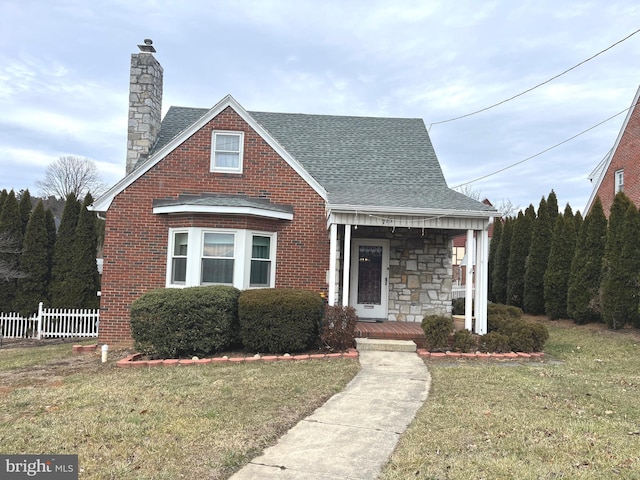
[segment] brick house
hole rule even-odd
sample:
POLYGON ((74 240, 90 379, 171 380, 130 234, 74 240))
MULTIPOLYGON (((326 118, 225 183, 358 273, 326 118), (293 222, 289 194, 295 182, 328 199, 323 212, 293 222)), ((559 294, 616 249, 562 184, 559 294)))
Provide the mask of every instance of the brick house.
POLYGON ((486 297, 487 231, 496 210, 448 188, 422 119, 360 117, 259 112, 246 111, 232 96, 226 96, 210 109, 171 107, 161 121, 162 71, 149 40, 131 58, 130 104, 126 176, 95 202, 92 208, 106 219, 101 305, 100 341, 107 343, 130 343, 129 308, 133 301, 151 288, 228 284, 240 289, 274 287, 307 289, 325 295, 329 304, 354 305, 360 318, 390 321, 420 321, 426 313, 451 313, 451 238, 465 232, 477 236, 479 286, 476 290, 476 331, 486 334, 486 297))
POLYGON ((605 158, 600 162, 589 176, 589 180, 593 183, 593 190, 585 208, 585 215, 588 213, 596 198, 600 197, 605 214, 608 218, 613 201, 617 192, 622 191, 640 208, 640 108, 637 104, 640 100, 640 87, 634 97, 633 101, 612 148, 605 158))
MULTIPOLYGON (((456 236, 452 240, 452 278, 454 286, 464 286, 467 282, 467 277, 469 272, 467 267, 469 260, 466 255, 467 249, 467 243, 474 242, 475 238, 469 240, 466 234, 456 236)), ((488 230, 488 240, 490 245, 493 233, 493 227, 494 223, 490 223, 488 230)), ((489 206, 493 206, 488 199, 485 199, 481 202, 489 206)), ((472 267, 471 272, 472 283, 476 283, 473 279, 473 269, 472 267)), ((475 258, 471 258, 472 265, 475 265, 475 258)))

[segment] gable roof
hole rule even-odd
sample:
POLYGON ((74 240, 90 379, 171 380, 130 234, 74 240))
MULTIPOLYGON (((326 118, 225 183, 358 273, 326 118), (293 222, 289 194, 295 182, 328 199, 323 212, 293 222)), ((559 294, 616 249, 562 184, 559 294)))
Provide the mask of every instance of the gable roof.
MULTIPOLYGON (((447 212, 457 211, 483 216, 492 216, 494 209, 448 188, 424 123, 422 119, 366 117, 257 112, 246 112, 234 101, 229 101, 230 107, 242 109, 238 113, 260 134, 290 163, 299 166, 298 170, 308 182, 316 183, 331 208, 350 210, 362 210, 396 212, 447 212)), ((172 106, 163 119, 159 137, 148 159, 131 173, 136 173, 153 159, 157 161, 213 117, 212 110, 172 106)))
POLYGON ((594 169, 589 176, 589 180, 593 182, 594 178, 595 181, 593 189, 584 210, 586 216, 594 202, 604 178, 614 157, 623 135, 626 130, 630 120, 637 110, 640 114, 640 106, 638 105, 640 98, 640 86, 636 92, 636 93, 619 132, 615 142, 612 148, 598 165, 594 169))

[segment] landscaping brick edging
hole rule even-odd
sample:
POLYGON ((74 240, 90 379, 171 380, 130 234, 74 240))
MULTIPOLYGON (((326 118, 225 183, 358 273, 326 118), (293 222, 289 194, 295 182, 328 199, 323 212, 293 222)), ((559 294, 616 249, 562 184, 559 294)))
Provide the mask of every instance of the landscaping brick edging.
POLYGON ((117 367, 127 368, 166 366, 186 366, 212 364, 229 363, 271 362, 282 361, 297 361, 315 359, 325 359, 344 358, 355 359, 359 356, 357 350, 350 348, 347 352, 341 353, 322 354, 278 355, 263 355, 232 357, 220 357, 197 359, 176 359, 154 360, 138 360, 143 354, 133 354, 120 360, 116 363, 117 367))
POLYGON ((95 352, 98 346, 98 344, 93 344, 89 345, 73 345, 72 348, 72 353, 75 354, 87 353, 91 353, 95 352))
POLYGON ((537 352, 529 353, 519 352, 497 353, 463 353, 447 351, 448 352, 430 352, 425 349, 417 349, 417 353, 421 358, 431 360, 456 360, 461 359, 484 360, 508 360, 542 361, 544 357, 544 352, 537 352))

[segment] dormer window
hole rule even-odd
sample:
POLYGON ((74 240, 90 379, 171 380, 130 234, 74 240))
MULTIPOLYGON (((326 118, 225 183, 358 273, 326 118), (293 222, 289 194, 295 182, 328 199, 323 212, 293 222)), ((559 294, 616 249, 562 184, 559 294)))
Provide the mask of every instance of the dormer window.
POLYGON ((211 172, 234 173, 242 173, 243 161, 243 154, 244 132, 218 131, 214 131, 212 135, 212 147, 211 172))
POLYGON ((615 194, 624 190, 624 170, 620 169, 622 170, 617 170, 615 173, 615 194))

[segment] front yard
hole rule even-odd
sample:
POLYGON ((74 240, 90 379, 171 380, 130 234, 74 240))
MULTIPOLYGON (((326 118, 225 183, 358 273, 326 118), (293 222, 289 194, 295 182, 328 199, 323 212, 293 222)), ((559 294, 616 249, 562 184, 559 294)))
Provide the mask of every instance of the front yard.
POLYGON ((596 325, 577 326, 567 322, 545 322, 550 331, 550 339, 545 350, 548 356, 544 363, 533 363, 522 366, 506 366, 499 364, 464 363, 457 366, 429 363, 433 386, 429 398, 401 440, 381 478, 385 480, 398 479, 557 479, 562 478, 581 479, 640 478, 640 338, 636 332, 616 332, 603 329, 596 325))
POLYGON ((111 351, 108 364, 100 364, 100 354, 71 356, 71 344, 30 348, 3 348, 0 352, 0 453, 51 454, 79 454, 80 479, 162 479, 197 478, 220 479, 227 477, 347 384, 359 369, 357 361, 343 359, 310 361, 123 369, 115 367, 116 353, 111 351))
MULTIPOLYGON (((336 392, 340 391, 358 370, 358 362, 344 359, 291 362, 232 364, 131 369, 115 369, 116 352, 111 352, 108 364, 100 364, 100 353, 71 356, 71 344, 30 348, 0 349, 0 451, 4 453, 78 453, 82 479, 127 479, 226 478, 336 392)), ((515 365, 477 361, 429 362, 433 386, 428 399, 404 435, 380 478, 384 479, 579 479, 640 478, 640 336, 637 331, 609 331, 596 325, 576 326, 569 322, 545 322, 550 331, 546 361, 515 365)))

